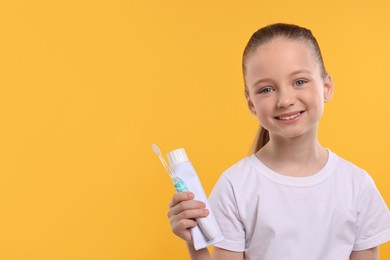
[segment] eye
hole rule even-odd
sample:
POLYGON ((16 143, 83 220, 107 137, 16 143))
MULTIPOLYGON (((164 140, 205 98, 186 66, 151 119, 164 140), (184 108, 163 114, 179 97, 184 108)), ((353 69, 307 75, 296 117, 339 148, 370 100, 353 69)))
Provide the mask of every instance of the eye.
POLYGON ((296 80, 294 83, 294 85, 298 87, 302 86, 308 82, 304 80, 296 80))
POLYGON ((274 90, 270 87, 263 87, 265 88, 261 88, 258 93, 262 94, 266 94, 271 92, 274 90))

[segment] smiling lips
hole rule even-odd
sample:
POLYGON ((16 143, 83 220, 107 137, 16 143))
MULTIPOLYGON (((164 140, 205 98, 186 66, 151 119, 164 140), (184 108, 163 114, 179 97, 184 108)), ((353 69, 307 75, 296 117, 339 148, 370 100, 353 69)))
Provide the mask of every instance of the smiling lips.
POLYGON ((276 119, 284 121, 289 121, 297 118, 305 111, 298 111, 300 112, 291 113, 275 117, 276 119))

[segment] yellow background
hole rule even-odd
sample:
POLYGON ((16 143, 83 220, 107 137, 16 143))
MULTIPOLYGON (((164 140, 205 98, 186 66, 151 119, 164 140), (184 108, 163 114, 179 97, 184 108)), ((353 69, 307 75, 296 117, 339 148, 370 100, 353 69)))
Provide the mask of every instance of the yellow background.
MULTIPOLYGON (((370 172, 386 201, 390 203, 389 131, 388 114, 390 110, 390 56, 389 15, 390 5, 388 1, 315 1, 309 0, 287 1, 91 1, 83 0, 53 1, 1 0, 0 8, 0 259, 26 259, 30 260, 61 259, 187 259, 184 242, 172 235, 166 215, 169 201, 174 192, 168 177, 149 146, 156 142, 165 153, 179 147, 185 147, 203 183, 206 193, 211 191, 221 172, 248 153, 257 128, 257 121, 246 109, 240 63, 242 51, 251 34, 261 26, 275 22, 297 23, 312 29, 320 44, 328 71, 333 75, 336 89, 334 99, 328 104, 321 123, 320 138, 324 145, 370 172)), ((381 259, 390 259, 390 244, 381 247, 381 259)))

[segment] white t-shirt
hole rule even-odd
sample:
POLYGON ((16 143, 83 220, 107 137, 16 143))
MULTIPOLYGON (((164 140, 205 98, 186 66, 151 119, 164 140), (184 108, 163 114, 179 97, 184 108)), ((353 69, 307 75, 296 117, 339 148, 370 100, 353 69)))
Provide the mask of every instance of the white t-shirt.
POLYGON ((221 177, 210 195, 209 202, 225 239, 215 246, 232 251, 244 252, 245 259, 260 260, 347 260, 352 252, 372 248, 390 240, 390 213, 371 177, 363 170, 329 151, 328 161, 323 169, 314 175, 306 177, 292 177, 279 174, 267 167, 254 155, 245 158, 227 170, 221 177))

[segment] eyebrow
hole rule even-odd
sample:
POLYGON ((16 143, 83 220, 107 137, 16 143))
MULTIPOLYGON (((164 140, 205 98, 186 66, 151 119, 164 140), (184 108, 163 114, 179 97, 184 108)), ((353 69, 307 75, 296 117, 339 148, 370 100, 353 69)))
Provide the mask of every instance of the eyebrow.
MULTIPOLYGON (((294 76, 298 74, 304 73, 308 74, 312 74, 312 72, 308 70, 304 69, 301 69, 297 70, 289 74, 289 77, 294 76)), ((271 78, 261 78, 263 79, 256 80, 253 84, 253 86, 257 86, 259 83, 273 81, 271 78)))
POLYGON ((302 73, 312 74, 312 72, 308 70, 304 69, 300 69, 300 70, 295 71, 290 74, 290 76, 291 76, 302 73))

